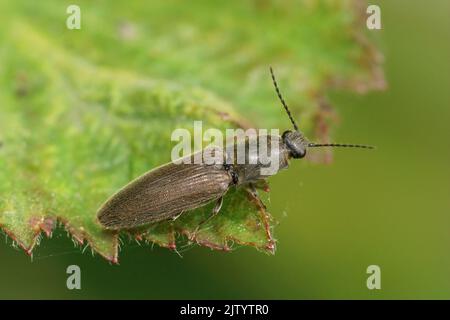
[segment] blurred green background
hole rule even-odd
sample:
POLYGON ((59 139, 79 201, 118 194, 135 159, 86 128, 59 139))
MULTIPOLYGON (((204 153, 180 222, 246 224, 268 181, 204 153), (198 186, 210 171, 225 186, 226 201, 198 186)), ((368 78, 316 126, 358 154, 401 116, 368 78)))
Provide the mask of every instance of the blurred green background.
POLYGON ((265 255, 251 248, 242 248, 230 254, 196 247, 184 253, 182 258, 166 249, 124 245, 118 266, 110 265, 102 259, 76 249, 64 231, 56 231, 52 239, 44 239, 34 253, 33 261, 22 252, 13 248, 10 240, 0 242, 0 298, 252 298, 256 299, 351 298, 450 298, 450 150, 448 141, 450 113, 450 21, 448 17, 449 1, 397 1, 371 1, 381 6, 383 29, 375 32, 380 49, 385 56, 385 70, 388 87, 384 92, 372 92, 362 96, 339 92, 330 93, 330 100, 337 108, 341 121, 332 140, 368 143, 379 146, 375 152, 363 152, 355 150, 335 150, 335 162, 330 165, 310 164, 303 162, 293 162, 290 169, 272 178, 269 211, 281 222, 274 231, 279 245, 274 256, 265 255), (66 266, 78 264, 82 271, 82 291, 66 290, 66 266), (380 265, 382 274, 382 289, 370 291, 366 286, 366 267, 373 264, 380 265))

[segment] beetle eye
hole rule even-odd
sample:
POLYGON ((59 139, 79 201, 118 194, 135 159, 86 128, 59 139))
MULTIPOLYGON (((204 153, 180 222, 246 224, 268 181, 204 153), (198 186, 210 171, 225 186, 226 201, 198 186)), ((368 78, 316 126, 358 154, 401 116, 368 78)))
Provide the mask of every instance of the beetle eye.
POLYGON ((297 150, 291 150, 291 154, 293 158, 298 159, 300 159, 306 156, 306 150, 304 149, 299 149, 297 150))
POLYGON ((306 150, 303 150, 301 155, 301 159, 302 158, 306 156, 306 150))
POLYGON ((306 151, 304 148, 303 150, 299 150, 298 157, 298 158, 302 158, 306 156, 306 151))

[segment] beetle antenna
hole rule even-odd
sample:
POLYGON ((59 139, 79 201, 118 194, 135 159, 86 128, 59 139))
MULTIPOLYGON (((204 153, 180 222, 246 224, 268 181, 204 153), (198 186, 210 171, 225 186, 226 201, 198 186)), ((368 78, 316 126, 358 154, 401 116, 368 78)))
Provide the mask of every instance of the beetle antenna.
POLYGON ((274 86, 277 94, 284 108, 287 113, 290 120, 294 127, 295 131, 299 131, 298 128, 297 124, 296 124, 288 107, 282 96, 277 83, 272 67, 270 67, 270 70, 274 86))
POLYGON ((331 143, 329 143, 319 144, 315 143, 310 143, 309 142, 308 147, 339 147, 356 148, 375 149, 375 147, 373 146, 368 145, 352 144, 331 143))

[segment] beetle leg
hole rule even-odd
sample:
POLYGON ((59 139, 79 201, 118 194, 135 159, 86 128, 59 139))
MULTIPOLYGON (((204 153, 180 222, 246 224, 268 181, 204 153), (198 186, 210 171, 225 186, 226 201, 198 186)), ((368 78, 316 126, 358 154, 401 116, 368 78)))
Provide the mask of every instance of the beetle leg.
POLYGON ((214 209, 213 207, 213 212, 211 216, 210 217, 210 218, 216 215, 220 210, 223 204, 223 196, 219 198, 216 203, 214 209))
POLYGON ((233 166, 229 164, 224 164, 224 168, 230 175, 232 180, 232 184, 235 185, 237 185, 239 182, 239 177, 237 173, 234 170, 233 166))
POLYGON ((180 217, 184 212, 185 211, 181 211, 180 213, 170 219, 173 221, 174 221, 180 217))
POLYGON ((199 227, 210 220, 211 219, 215 216, 217 215, 217 214, 220 210, 222 206, 223 202, 223 196, 217 200, 215 205, 210 216, 201 222, 198 226, 199 227))
POLYGON ((223 203, 223 196, 221 196, 216 202, 216 203, 212 211, 211 215, 199 223, 194 232, 192 238, 195 238, 195 236, 199 230, 202 225, 209 221, 215 216, 217 215, 221 208, 223 203))
POLYGON ((260 189, 264 191, 265 192, 270 192, 270 188, 267 180, 263 179, 258 181, 254 183, 253 184, 255 188, 256 189, 260 189))
POLYGON ((251 201, 255 202, 258 207, 264 227, 266 234, 267 237, 269 241, 267 245, 267 248, 273 252, 275 248, 275 241, 272 237, 270 224, 269 223, 272 219, 270 215, 266 211, 267 209, 264 203, 260 198, 255 187, 251 182, 247 187, 246 190, 248 193, 251 201))
POLYGON ((267 209, 265 205, 261 199, 260 198, 256 189, 256 188, 255 184, 251 183, 249 183, 247 188, 246 189, 248 193, 249 193, 252 198, 253 199, 257 202, 259 206, 263 208, 264 210, 267 209))

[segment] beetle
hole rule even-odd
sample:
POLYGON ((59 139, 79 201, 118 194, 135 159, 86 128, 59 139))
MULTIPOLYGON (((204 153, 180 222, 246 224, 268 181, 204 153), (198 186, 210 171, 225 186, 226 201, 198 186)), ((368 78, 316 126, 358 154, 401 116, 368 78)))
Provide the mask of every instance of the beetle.
MULTIPOLYGON (((221 152, 220 156, 229 160, 222 163, 204 164, 186 163, 176 164, 172 162, 163 165, 144 174, 128 184, 107 200, 97 212, 97 219, 104 228, 114 230, 127 229, 170 219, 175 219, 183 213, 203 206, 215 201, 215 205, 210 216, 199 225, 210 219, 218 213, 222 205, 224 196, 231 187, 246 187, 254 196, 256 192, 256 186, 267 179, 268 175, 261 173, 261 169, 268 166, 258 160, 258 154, 252 153, 248 147, 249 139, 234 143, 234 150, 242 143, 246 144, 245 153, 245 159, 256 158, 257 162, 241 164, 236 161, 236 153, 230 154, 228 150, 214 149, 207 149, 189 156, 193 158, 206 152, 216 153, 221 152)), ((277 170, 270 175, 276 174, 280 170, 287 168, 290 159, 300 159, 305 157, 308 148, 323 147, 347 147, 372 149, 372 146, 364 145, 330 143, 322 144, 310 142, 299 129, 280 91, 272 68, 270 68, 271 76, 277 95, 289 118, 294 130, 287 130, 280 136, 266 136, 267 149, 271 148, 272 140, 276 140, 276 148, 278 163, 277 170)))

